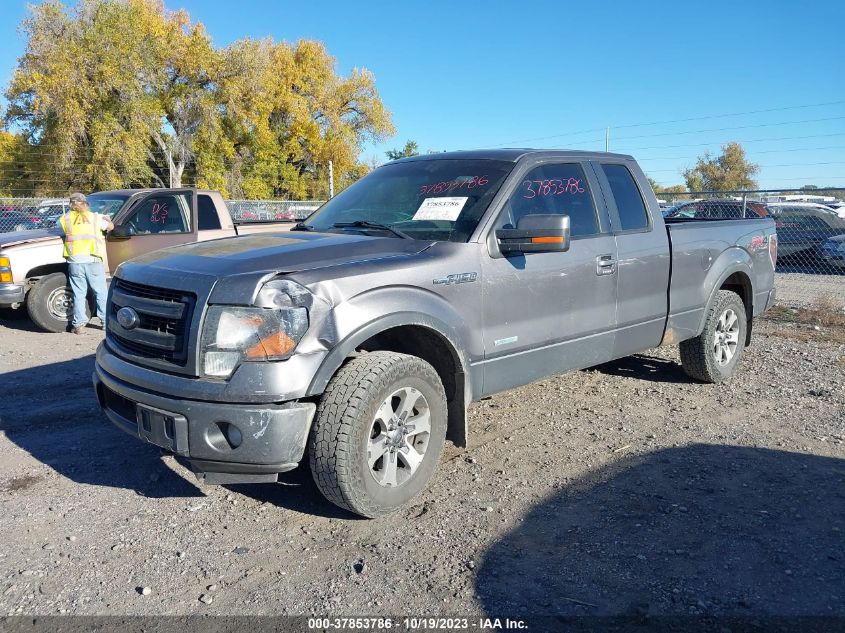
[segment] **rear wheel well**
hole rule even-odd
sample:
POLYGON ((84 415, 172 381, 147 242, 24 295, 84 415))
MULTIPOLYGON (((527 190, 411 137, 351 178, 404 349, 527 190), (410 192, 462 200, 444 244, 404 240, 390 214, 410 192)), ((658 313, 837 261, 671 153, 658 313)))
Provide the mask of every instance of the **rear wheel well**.
POLYGON ((435 330, 422 326, 406 325, 387 329, 369 338, 356 348, 360 351, 391 351, 416 356, 430 364, 438 374, 443 385, 447 399, 448 413, 447 439, 459 446, 466 447, 466 424, 465 377, 460 358, 449 341, 435 330))
POLYGON ((720 290, 727 290, 736 293, 742 301, 745 308, 747 324, 745 346, 750 346, 753 317, 753 293, 750 279, 744 272, 735 272, 726 279, 721 285, 720 290))

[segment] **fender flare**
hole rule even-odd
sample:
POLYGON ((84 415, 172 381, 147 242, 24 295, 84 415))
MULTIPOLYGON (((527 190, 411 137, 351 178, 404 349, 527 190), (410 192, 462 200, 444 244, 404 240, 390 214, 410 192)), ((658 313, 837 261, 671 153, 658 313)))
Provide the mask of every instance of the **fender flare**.
POLYGON ((469 364, 457 343, 458 337, 455 329, 438 319, 420 312, 400 312, 379 317, 359 327, 335 345, 323 360, 309 386, 306 395, 311 396, 319 395, 323 392, 331 378, 341 366, 347 357, 360 345, 377 334, 392 328, 404 326, 419 326, 424 327, 443 337, 451 349, 461 372, 466 374, 469 364))
POLYGON ((746 306, 746 312, 753 315, 753 303, 754 299, 753 284, 753 273, 750 266, 745 262, 736 262, 726 268, 718 277, 710 291, 697 329, 697 335, 700 335, 703 330, 707 314, 707 310, 712 303, 716 294, 728 278, 736 273, 742 273, 747 277, 750 288, 749 295, 750 306, 746 306))

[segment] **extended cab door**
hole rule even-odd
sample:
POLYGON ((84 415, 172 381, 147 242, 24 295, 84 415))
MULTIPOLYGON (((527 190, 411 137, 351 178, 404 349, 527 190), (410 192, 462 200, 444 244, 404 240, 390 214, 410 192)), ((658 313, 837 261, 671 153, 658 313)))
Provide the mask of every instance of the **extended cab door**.
POLYGON ((661 342, 668 312, 668 292, 671 258, 668 236, 656 199, 639 167, 633 161, 613 158, 602 161, 593 162, 592 167, 602 187, 618 249, 618 286, 617 307, 618 329, 614 346, 614 357, 619 358, 657 346, 661 342))
POLYGON ((554 160, 525 166, 495 221, 487 243, 488 256, 482 259, 484 330, 483 392, 487 394, 528 383, 543 376, 597 364, 612 358, 616 323, 616 248, 598 183, 586 163, 554 160), (569 251, 501 255, 495 237, 495 229, 517 226, 520 218, 531 214, 564 214, 570 217, 571 239, 569 251))
POLYGON ((197 215, 196 192, 191 189, 169 189, 159 192, 153 192, 145 195, 118 213, 114 220, 115 228, 107 238, 108 270, 113 272, 122 262, 145 253, 171 246, 197 241, 197 215))

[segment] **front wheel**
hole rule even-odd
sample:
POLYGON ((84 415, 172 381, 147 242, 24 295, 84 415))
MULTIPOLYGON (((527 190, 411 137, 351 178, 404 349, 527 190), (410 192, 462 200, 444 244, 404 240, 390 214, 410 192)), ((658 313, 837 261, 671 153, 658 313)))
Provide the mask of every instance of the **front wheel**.
POLYGON ((739 296, 731 291, 719 290, 709 307, 703 331, 698 337, 681 342, 680 353, 683 369, 691 378, 710 383, 720 383, 729 379, 735 372, 745 344, 747 325, 745 307, 739 296))
POLYGON ((65 332, 72 318, 73 308, 73 297, 67 275, 62 272, 57 272, 45 276, 38 280, 26 295, 26 307, 32 321, 41 328, 49 332, 65 332))
POLYGON ((377 351, 355 358, 342 367, 329 383, 318 407, 309 440, 310 465, 313 477, 322 494, 332 503, 365 517, 374 517, 392 512, 408 502, 426 487, 437 465, 445 442, 447 415, 445 392, 439 377, 431 365, 414 356, 391 352, 377 351))

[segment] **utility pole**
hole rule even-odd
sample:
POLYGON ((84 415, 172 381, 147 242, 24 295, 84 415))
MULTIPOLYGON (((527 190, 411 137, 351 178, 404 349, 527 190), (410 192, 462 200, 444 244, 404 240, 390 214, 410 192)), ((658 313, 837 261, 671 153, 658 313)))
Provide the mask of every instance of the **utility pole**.
POLYGON ((334 194, 334 190, 333 167, 333 163, 330 159, 328 163, 329 175, 329 199, 333 198, 334 194))
POLYGON ((605 145, 605 152, 609 152, 609 132, 610 128, 606 126, 605 145))

